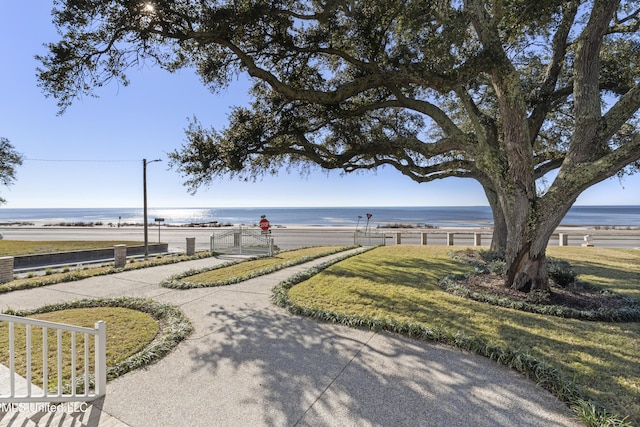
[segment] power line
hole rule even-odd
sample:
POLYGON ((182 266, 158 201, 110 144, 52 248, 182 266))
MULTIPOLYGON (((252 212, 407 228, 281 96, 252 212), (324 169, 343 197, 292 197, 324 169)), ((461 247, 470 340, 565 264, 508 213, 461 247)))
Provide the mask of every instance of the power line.
POLYGON ((26 158, 25 161, 46 162, 63 162, 70 163, 68 162, 89 163, 113 163, 134 162, 142 162, 142 159, 134 160, 127 160, 105 159, 48 159, 30 158, 26 158))

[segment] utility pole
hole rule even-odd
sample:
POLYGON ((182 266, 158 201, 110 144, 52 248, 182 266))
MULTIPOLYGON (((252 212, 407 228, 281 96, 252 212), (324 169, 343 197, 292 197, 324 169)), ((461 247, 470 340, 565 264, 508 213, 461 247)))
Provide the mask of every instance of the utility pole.
POLYGON ((148 229, 147 206, 147 183, 146 174, 147 164, 162 161, 161 159, 157 159, 149 161, 143 158, 143 198, 144 236, 144 258, 147 259, 148 255, 148 229))

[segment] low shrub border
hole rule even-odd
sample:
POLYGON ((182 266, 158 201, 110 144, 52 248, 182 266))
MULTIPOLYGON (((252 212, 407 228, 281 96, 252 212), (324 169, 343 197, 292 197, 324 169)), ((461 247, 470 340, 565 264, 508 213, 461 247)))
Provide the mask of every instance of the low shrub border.
MULTIPOLYGON (((160 325, 160 333, 143 349, 139 352, 130 356, 116 365, 107 367, 107 379, 112 380, 131 371, 156 362, 165 356, 193 332, 193 327, 187 318, 177 307, 147 299, 127 297, 119 298, 95 299, 85 299, 44 306, 33 310, 8 310, 4 313, 24 317, 32 315, 69 309, 103 307, 116 307, 137 310, 151 315, 160 325)), ((93 383, 93 377, 89 380, 93 383)))
POLYGON ((126 264, 124 268, 106 267, 101 267, 89 268, 85 270, 78 270, 65 273, 61 273, 39 277, 20 279, 5 283, 0 284, 0 294, 20 290, 24 290, 61 283, 80 280, 88 278, 113 274, 125 271, 142 269, 206 258, 213 256, 210 252, 199 252, 192 256, 165 257, 150 259, 139 262, 126 264))
POLYGON ((276 305, 286 308, 291 314, 302 315, 326 322, 342 324, 347 326, 365 328, 375 331, 384 331, 396 333, 416 339, 450 345, 486 357, 521 373, 541 386, 569 405, 579 418, 589 426, 617 426, 632 427, 623 419, 610 413, 598 403, 587 399, 576 385, 562 376, 556 369, 526 353, 504 346, 493 345, 478 337, 474 337, 440 327, 429 327, 421 323, 343 314, 338 312, 318 308, 301 306, 293 302, 288 294, 289 289, 334 264, 357 254, 351 254, 348 256, 337 258, 302 272, 276 285, 272 291, 272 300, 276 305))
MULTIPOLYGON (((290 267, 312 261, 316 259, 357 248, 359 246, 349 246, 347 247, 340 247, 317 254, 313 256, 306 256, 298 258, 269 267, 257 270, 245 275, 236 277, 226 280, 211 282, 195 282, 183 281, 182 279, 198 274, 224 268, 242 262, 247 262, 267 257, 268 256, 259 256, 253 257, 240 261, 233 261, 214 266, 191 270, 171 276, 160 283, 161 286, 176 289, 187 289, 223 286, 239 283, 253 278, 268 274, 290 267)), ((298 250, 307 248, 298 248, 293 250, 298 250)))

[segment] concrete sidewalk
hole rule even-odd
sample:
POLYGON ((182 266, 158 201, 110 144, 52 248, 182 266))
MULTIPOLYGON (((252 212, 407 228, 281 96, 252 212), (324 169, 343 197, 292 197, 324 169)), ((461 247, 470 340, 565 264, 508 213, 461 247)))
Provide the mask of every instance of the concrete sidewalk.
POLYGON ((230 286, 187 290, 173 290, 160 287, 158 283, 168 275, 228 261, 224 259, 209 258, 200 260, 94 278, 0 295, 0 310, 36 308, 46 304, 90 297, 134 296, 151 298, 179 306, 193 323, 196 332, 163 359, 146 368, 129 373, 108 383, 106 397, 90 405, 54 412, 37 408, 18 408, 0 413, 0 426, 172 426, 542 426, 580 426, 569 409, 550 394, 522 376, 487 359, 451 348, 412 340, 394 335, 317 322, 311 319, 291 315, 270 302, 271 288, 284 279, 326 260, 322 259, 230 286))

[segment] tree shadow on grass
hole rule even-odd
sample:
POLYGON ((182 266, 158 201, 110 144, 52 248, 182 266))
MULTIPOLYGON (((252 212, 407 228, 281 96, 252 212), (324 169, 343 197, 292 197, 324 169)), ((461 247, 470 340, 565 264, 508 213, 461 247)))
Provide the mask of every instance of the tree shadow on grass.
POLYGON ((576 270, 579 275, 587 275, 594 276, 594 283, 604 287, 610 287, 610 282, 615 281, 615 292, 626 295, 631 297, 640 299, 640 270, 630 271, 617 268, 602 262, 592 261, 586 262, 576 261, 572 261, 571 264, 576 270))
POLYGON ((640 250, 634 249, 599 248, 584 248, 580 249, 558 248, 551 252, 554 257, 568 261, 579 276, 589 276, 589 282, 609 289, 615 292, 636 298, 640 298, 640 250))
POLYGON ((638 387, 640 375, 640 365, 636 346, 632 343, 639 331, 637 323, 619 323, 611 324, 551 318, 538 315, 536 330, 514 322, 505 322, 501 325, 499 333, 520 350, 544 361, 551 353, 554 368, 558 369, 563 378, 587 393, 586 397, 606 406, 607 410, 622 417, 629 416, 630 425, 636 425, 640 420, 640 392, 638 387), (579 334, 600 335, 601 341, 584 341, 573 339, 579 334), (613 341, 610 337, 629 337, 613 341), (563 353, 562 357, 556 357, 559 351, 563 353))
MULTIPOLYGON (((565 343, 556 341, 553 335, 554 331, 569 341, 571 333, 580 334, 580 328, 567 325, 582 325, 578 322, 553 318, 553 322, 539 315, 524 313, 514 314, 512 310, 490 307, 482 303, 450 296, 432 297, 440 290, 432 288, 435 281, 424 279, 421 270, 428 269, 435 271, 434 276, 444 276, 449 268, 460 268, 460 264, 433 262, 415 256, 401 259, 381 260, 360 260, 358 267, 369 266, 369 270, 361 274, 351 266, 338 265, 323 271, 323 278, 314 290, 316 299, 323 300, 318 295, 325 287, 332 288, 330 276, 337 280, 344 274, 353 279, 353 286, 343 288, 341 293, 327 293, 328 306, 340 312, 346 308, 339 299, 348 299, 347 306, 354 301, 361 304, 347 314, 357 315, 358 310, 365 310, 373 316, 400 314, 403 321, 407 315, 411 320, 424 321, 436 327, 442 324, 449 330, 462 331, 470 336, 475 336, 474 319, 478 318, 481 326, 486 325, 483 337, 489 342, 493 342, 494 336, 489 333, 495 325, 496 338, 505 342, 526 353, 528 349, 543 361, 548 353, 555 354, 558 346, 565 343), (405 289, 408 282, 415 284, 425 280, 427 285, 416 291, 405 289), (533 322, 536 333, 532 333, 527 327, 527 322, 533 322), (523 334, 516 331, 518 324, 522 326, 523 334), (546 328, 540 324, 549 324, 546 328), (528 339, 522 340, 523 335, 528 339)), ((587 370, 598 370, 595 360, 602 364, 604 358, 621 366, 625 365, 623 358, 633 357, 628 351, 632 346, 612 346, 618 349, 608 348, 598 352, 599 356, 593 355, 593 365, 587 362, 587 370)), ((574 350, 585 355, 593 353, 594 347, 574 350)), ((633 384, 634 380, 623 373, 618 374, 621 380, 633 384)), ((564 374, 571 373, 570 367, 565 366, 564 374)), ((624 332, 633 335, 634 328, 630 328, 624 332)), ((599 378, 591 378, 597 382, 599 378)))
POLYGON ((434 261, 429 259, 411 258, 404 259, 396 258, 387 260, 377 260, 368 262, 362 261, 358 269, 351 269, 343 266, 339 263, 324 270, 322 274, 331 274, 338 280, 347 280, 351 278, 378 284, 399 285, 421 288, 427 285, 435 286, 440 278, 453 272, 460 272, 472 269, 456 261, 439 259, 434 261))

